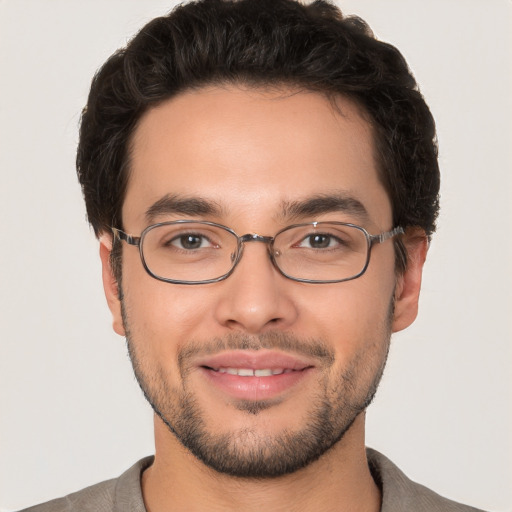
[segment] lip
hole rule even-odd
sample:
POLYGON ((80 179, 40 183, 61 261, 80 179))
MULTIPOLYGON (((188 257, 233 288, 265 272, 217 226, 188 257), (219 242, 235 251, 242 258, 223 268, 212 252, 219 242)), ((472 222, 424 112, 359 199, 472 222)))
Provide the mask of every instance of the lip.
POLYGON ((250 400, 266 400, 278 397, 303 382, 315 367, 312 361, 306 358, 276 351, 262 350, 257 352, 242 350, 225 352, 202 358, 196 362, 196 366, 204 377, 217 389, 235 399, 250 400), (266 370, 274 370, 276 374, 265 376, 254 375, 246 376, 229 373, 225 369, 266 370))

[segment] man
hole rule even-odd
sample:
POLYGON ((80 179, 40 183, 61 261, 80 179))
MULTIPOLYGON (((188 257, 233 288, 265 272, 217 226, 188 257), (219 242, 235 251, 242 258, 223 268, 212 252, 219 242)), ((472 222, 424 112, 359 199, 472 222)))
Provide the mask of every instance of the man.
POLYGON ((147 510, 153 512, 177 510, 476 510, 446 500, 407 479, 387 458, 364 447, 365 411, 375 393, 386 362, 391 333, 407 328, 416 317, 422 269, 438 210, 439 178, 433 119, 401 55, 395 48, 375 40, 361 19, 344 19, 334 6, 320 1, 306 7, 293 1, 209 1, 183 6, 145 26, 127 48, 114 54, 96 75, 82 119, 77 166, 90 221, 100 241, 104 288, 116 332, 126 337, 136 377, 155 414, 155 457, 140 461, 119 478, 29 510, 147 510))

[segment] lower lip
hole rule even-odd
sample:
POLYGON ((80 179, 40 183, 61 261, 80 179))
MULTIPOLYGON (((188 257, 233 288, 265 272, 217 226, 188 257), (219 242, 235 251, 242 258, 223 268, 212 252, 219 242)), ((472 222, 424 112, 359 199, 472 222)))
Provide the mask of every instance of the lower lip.
POLYGON ((264 377, 249 376, 245 377, 223 373, 202 367, 202 372, 216 388, 236 399, 249 400, 266 400, 277 397, 294 387, 298 385, 307 378, 313 369, 312 367, 297 371, 264 377))

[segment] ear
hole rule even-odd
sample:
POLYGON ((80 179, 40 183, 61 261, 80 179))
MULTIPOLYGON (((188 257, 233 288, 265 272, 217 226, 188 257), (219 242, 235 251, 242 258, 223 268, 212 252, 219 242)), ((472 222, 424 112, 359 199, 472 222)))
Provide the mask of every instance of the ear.
POLYGON ((114 331, 121 336, 125 336, 125 331, 122 318, 120 297, 118 283, 112 269, 111 263, 112 241, 112 237, 106 234, 105 234, 100 237, 100 256, 102 264, 102 277, 104 290, 109 308, 112 314, 114 331))
POLYGON ((392 332, 397 332, 406 328, 415 320, 417 314, 423 267, 428 249, 428 240, 424 231, 419 228, 407 229, 402 240, 406 249, 408 258, 407 267, 403 274, 398 277, 395 292, 395 302, 394 317, 392 327, 392 332))

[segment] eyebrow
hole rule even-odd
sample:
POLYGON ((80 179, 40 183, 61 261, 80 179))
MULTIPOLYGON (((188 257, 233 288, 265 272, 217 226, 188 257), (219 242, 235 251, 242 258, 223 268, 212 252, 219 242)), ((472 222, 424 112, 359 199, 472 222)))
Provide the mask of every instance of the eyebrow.
MULTIPOLYGON (((358 199, 343 193, 334 194, 320 194, 298 201, 284 201, 281 205, 281 210, 276 217, 280 219, 301 219, 315 217, 322 214, 339 212, 354 216, 360 220, 366 221, 369 217, 367 210, 358 199)), ((148 223, 152 223, 157 217, 176 214, 192 217, 201 217, 210 216, 221 217, 225 210, 217 202, 198 197, 188 197, 175 194, 167 194, 150 206, 145 213, 145 217, 148 223)))
POLYGON ((193 217, 204 216, 220 216, 223 210, 218 203, 213 201, 195 197, 184 197, 172 194, 168 194, 163 197, 154 203, 146 210, 145 215, 146 220, 150 223, 154 221, 156 217, 174 214, 179 214, 193 217))
POLYGON ((324 194, 318 195, 299 201, 283 202, 280 217, 285 218, 301 218, 314 217, 322 214, 340 212, 356 217, 360 220, 367 221, 369 217, 368 211, 358 199, 343 193, 338 193, 334 194, 324 194))

